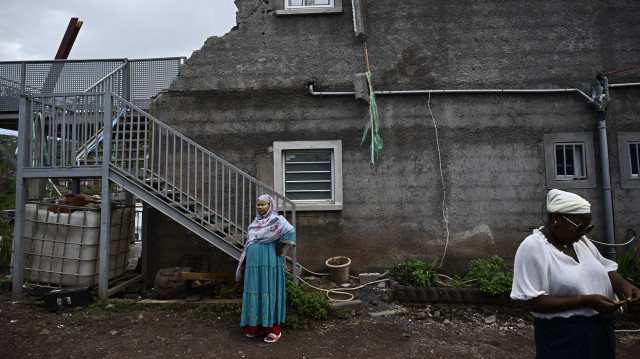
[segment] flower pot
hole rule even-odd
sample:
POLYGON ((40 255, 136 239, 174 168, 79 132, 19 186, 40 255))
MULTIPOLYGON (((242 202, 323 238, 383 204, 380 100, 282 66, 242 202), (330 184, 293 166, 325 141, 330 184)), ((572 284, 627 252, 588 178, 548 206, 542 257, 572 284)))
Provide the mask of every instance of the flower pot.
POLYGON ((339 284, 349 281, 349 267, 351 262, 350 258, 342 256, 334 257, 328 259, 325 263, 329 270, 331 280, 336 283, 339 284))

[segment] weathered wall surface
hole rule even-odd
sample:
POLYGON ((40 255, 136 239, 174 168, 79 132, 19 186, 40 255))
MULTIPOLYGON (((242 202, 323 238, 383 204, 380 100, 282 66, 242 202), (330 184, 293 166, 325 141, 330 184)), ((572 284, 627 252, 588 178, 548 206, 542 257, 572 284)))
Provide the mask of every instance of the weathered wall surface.
MULTIPOLYGON (((549 133, 594 132, 598 173, 596 188, 575 190, 593 203, 595 229, 593 237, 604 241, 600 164, 594 112, 576 92, 557 94, 450 94, 377 96, 384 149, 371 166, 368 144, 360 145, 369 107, 351 96, 310 96, 307 85, 314 84, 316 91, 353 91, 353 74, 366 71, 363 43, 354 36, 350 1, 344 1, 343 15, 276 16, 266 1, 238 0, 237 27, 223 37, 212 37, 190 57, 169 90, 154 102, 154 116, 265 183, 273 183, 273 141, 342 140, 343 149, 344 206, 341 212, 298 212, 298 260, 310 269, 323 270, 324 259, 337 255, 350 256, 354 272, 380 269, 414 257, 423 259, 442 258, 446 246, 445 269, 463 272, 470 260, 498 254, 511 261, 519 242, 545 219, 544 200, 546 192, 543 135, 549 133), (448 234, 443 217, 443 200, 448 222, 448 234)), ((533 3, 526 1, 457 2, 412 0, 399 2, 367 1, 367 43, 374 90, 450 89, 526 89, 577 88, 588 94, 596 74, 635 66, 640 54, 640 4, 630 0, 604 4, 600 1, 533 3)), ((627 229, 638 225, 637 214, 640 191, 620 188, 616 132, 640 132, 640 87, 611 89, 612 102, 607 113, 616 231, 617 238, 623 239, 627 229)), ((638 70, 612 75, 611 83, 638 82, 638 70)), ((158 251, 168 239, 158 232, 158 251)))
MULTIPOLYGON (((147 229, 147 251, 151 254, 146 273, 146 284, 149 288, 153 287, 156 274, 161 268, 188 266, 190 257, 209 256, 199 264, 205 265, 209 264, 208 268, 200 268, 199 271, 205 271, 215 273, 230 273, 234 272, 238 262, 217 249, 200 237, 185 230, 182 226, 178 225, 156 209, 150 208, 146 213, 150 224, 147 229)), ((193 271, 197 271, 194 267, 193 271)))

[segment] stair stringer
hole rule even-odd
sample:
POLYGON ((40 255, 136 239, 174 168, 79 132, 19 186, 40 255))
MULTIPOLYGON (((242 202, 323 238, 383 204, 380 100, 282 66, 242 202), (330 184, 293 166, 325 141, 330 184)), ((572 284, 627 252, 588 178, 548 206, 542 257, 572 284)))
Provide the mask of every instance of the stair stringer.
POLYGON ((242 249, 228 242, 221 236, 210 231, 186 216, 186 215, 146 189, 138 180, 124 174, 116 167, 110 165, 109 175, 109 179, 154 208, 158 210, 190 231, 199 236, 214 246, 239 261, 242 249))

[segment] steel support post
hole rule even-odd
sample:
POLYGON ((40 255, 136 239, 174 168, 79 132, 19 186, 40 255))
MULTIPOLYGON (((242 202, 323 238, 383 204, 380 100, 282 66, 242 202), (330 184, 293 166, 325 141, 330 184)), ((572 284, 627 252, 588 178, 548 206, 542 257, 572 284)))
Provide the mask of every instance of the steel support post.
POLYGON ((99 255, 98 297, 105 298, 108 296, 109 257, 109 251, 111 204, 111 200, 109 176, 109 167, 112 148, 112 138, 111 117, 112 97, 110 92, 104 93, 104 108, 103 131, 104 136, 102 158, 102 181, 101 204, 99 255))
POLYGON ((31 133, 30 118, 30 100, 25 96, 21 96, 20 100, 19 121, 19 134, 18 149, 16 179, 15 218, 14 237, 13 244, 12 279, 12 292, 14 300, 21 300, 23 296, 24 268, 24 245, 23 241, 24 233, 25 206, 26 196, 26 181, 23 177, 24 168, 29 165, 29 149, 31 145, 30 141, 32 137, 31 133))

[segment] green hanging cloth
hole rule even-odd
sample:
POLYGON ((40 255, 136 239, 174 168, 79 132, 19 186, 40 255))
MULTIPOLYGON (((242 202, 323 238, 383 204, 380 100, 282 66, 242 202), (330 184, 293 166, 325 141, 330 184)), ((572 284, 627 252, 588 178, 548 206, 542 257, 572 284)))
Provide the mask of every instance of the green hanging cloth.
POLYGON ((365 141, 368 132, 371 131, 371 164, 375 164, 375 156, 383 149, 383 142, 378 132, 379 124, 379 118, 377 105, 372 85, 370 67, 369 69, 369 64, 367 48, 365 42, 365 55, 367 70, 366 75, 369 88, 369 114, 370 120, 365 129, 362 137, 361 144, 365 141))

